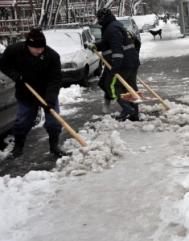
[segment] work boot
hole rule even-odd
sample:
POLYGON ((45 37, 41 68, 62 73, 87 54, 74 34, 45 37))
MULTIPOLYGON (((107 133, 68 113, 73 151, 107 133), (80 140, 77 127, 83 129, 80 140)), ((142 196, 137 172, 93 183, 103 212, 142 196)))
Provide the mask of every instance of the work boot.
POLYGON ((58 145, 59 139, 59 135, 57 134, 49 134, 49 139, 50 153, 58 157, 63 157, 61 156, 66 155, 66 153, 62 151, 58 145))
POLYGON ((140 121, 139 116, 138 114, 132 114, 134 115, 130 115, 129 119, 128 117, 129 120, 134 122, 135 121, 140 121))
POLYGON ((118 121, 126 121, 131 115, 135 114, 135 107, 132 105, 133 104, 125 100, 120 98, 120 99, 117 100, 118 104, 121 106, 122 110, 119 116, 117 116, 114 118, 118 121))
POLYGON ((135 103, 131 103, 132 107, 134 107, 135 111, 133 115, 132 113, 128 119, 131 121, 140 121, 139 116, 139 111, 138 104, 135 103))
POLYGON ((126 114, 121 112, 120 115, 116 116, 115 115, 115 120, 120 121, 118 122, 123 122, 127 120, 128 118, 129 120, 130 115, 126 113, 126 114))

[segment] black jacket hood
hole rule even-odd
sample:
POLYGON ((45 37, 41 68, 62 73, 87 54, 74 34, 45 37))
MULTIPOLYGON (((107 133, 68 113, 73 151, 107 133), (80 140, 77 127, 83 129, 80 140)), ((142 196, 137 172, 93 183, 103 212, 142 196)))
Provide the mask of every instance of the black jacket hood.
POLYGON ((102 27, 102 29, 106 28, 107 25, 110 25, 108 24, 114 21, 116 21, 116 19, 114 15, 109 15, 105 17, 104 18, 101 23, 99 23, 102 27))

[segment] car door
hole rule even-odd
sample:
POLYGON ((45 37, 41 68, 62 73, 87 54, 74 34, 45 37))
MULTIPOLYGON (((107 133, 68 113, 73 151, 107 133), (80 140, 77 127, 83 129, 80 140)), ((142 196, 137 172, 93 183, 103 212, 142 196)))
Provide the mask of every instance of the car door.
POLYGON ((9 129, 12 125, 14 121, 16 113, 17 106, 16 105, 16 100, 14 96, 14 91, 15 93, 14 87, 14 83, 11 79, 6 76, 1 72, 0 73, 0 121, 0 134, 1 134, 9 129))

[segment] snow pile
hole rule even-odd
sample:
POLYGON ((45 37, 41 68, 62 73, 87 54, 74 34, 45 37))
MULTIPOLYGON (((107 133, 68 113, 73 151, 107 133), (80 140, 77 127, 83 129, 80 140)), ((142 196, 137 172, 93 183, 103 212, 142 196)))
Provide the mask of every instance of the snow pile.
POLYGON ((2 178, 0 178, 0 205, 1 209, 0 222, 0 233, 1 235, 0 240, 7 240, 11 241, 18 240, 27 240, 27 237, 23 237, 23 232, 20 236, 19 232, 19 228, 23 226, 28 216, 28 212, 32 212, 33 209, 38 210, 46 203, 48 203, 52 196, 56 194, 52 191, 56 189, 53 186, 56 182, 55 174, 50 172, 42 171, 35 172, 31 171, 23 177, 10 178, 9 176, 5 176, 2 178), (15 230, 14 234, 10 233, 13 228, 15 230), (36 202, 36 198, 39 200, 36 202))
POLYGON ((68 104, 72 103, 75 103, 79 102, 84 101, 83 96, 83 92, 85 88, 81 87, 78 85, 72 85, 68 88, 61 88, 60 90, 59 97, 59 101, 61 105, 64 105, 70 103, 68 104))
POLYGON ((70 108, 67 104, 71 104, 80 102, 85 101, 83 91, 84 93, 85 88, 81 87, 78 85, 72 85, 68 88, 61 88, 60 91, 59 95, 60 111, 62 116, 66 116, 68 115, 75 114, 80 111, 78 107, 74 107, 70 108))
POLYGON ((63 149, 71 153, 71 156, 64 157, 58 160, 57 165, 57 170, 62 172, 62 176, 73 175, 83 175, 90 171, 95 172, 100 172, 104 169, 113 167, 116 161, 120 160, 123 157, 129 155, 130 150, 127 145, 127 140, 125 140, 124 136, 128 130, 132 130, 144 132, 155 132, 172 131, 170 130, 178 131, 182 127, 179 127, 189 123, 189 107, 181 104, 178 105, 173 102, 169 102, 171 109, 168 111, 163 111, 162 107, 159 103, 153 106, 142 105, 142 122, 132 122, 128 120, 125 122, 118 122, 109 115, 105 115, 102 120, 94 123, 86 123, 83 130, 79 132, 80 136, 88 143, 87 147, 80 147, 75 139, 70 139, 65 142, 63 149), (153 115, 154 111, 160 117, 153 115))
POLYGON ((100 172, 104 169, 113 167, 115 162, 125 155, 125 152, 129 151, 127 147, 127 143, 121 139, 120 134, 114 127, 119 125, 113 122, 117 122, 113 120, 112 121, 110 116, 106 116, 101 122, 97 122, 95 126, 95 131, 89 127, 84 130, 80 131, 80 135, 85 138, 88 145, 85 147, 79 147, 75 140, 71 139, 66 141, 63 148, 69 151, 73 151, 71 157, 64 157, 58 160, 57 165, 58 170, 62 172, 63 175, 78 175, 85 174, 89 171, 96 172, 100 172), (107 123, 111 125, 112 130, 107 128, 107 123))

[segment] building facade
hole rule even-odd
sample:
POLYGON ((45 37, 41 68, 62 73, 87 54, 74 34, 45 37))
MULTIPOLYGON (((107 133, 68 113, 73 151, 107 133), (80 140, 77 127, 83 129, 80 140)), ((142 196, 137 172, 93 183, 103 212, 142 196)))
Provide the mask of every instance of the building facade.
POLYGON ((180 0, 179 3, 179 20, 181 29, 181 33, 184 35, 189 35, 189 0, 180 0))

